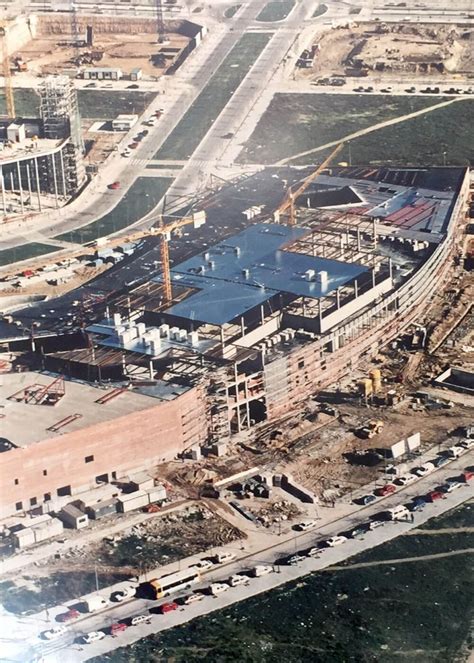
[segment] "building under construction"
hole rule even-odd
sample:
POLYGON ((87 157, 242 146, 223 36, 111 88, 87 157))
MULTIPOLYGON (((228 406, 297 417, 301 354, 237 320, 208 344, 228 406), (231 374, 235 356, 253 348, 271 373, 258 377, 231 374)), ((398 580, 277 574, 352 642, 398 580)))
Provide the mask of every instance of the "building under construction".
POLYGON ((86 176, 83 161, 84 146, 81 135, 80 119, 76 92, 72 82, 65 76, 51 77, 46 78, 40 85, 40 118, 12 118, 0 122, 1 142, 2 148, 0 152, 0 178, 1 196, 0 200, 3 216, 8 217, 31 212, 41 212, 49 208, 57 208, 65 204, 80 191, 86 180, 86 176))
POLYGON ((32 496, 40 504, 43 495, 59 499, 95 484, 143 468, 196 447, 229 442, 233 436, 301 408, 311 396, 349 375, 363 356, 372 356, 415 320, 421 322, 434 296, 448 276, 461 241, 469 188, 468 169, 403 169, 338 167, 319 177, 316 188, 297 199, 299 225, 284 225, 264 218, 170 269, 172 299, 167 299, 163 275, 154 277, 111 302, 103 320, 88 326, 88 347, 45 354, 44 368, 66 377, 63 397, 51 407, 44 396, 42 405, 31 400, 31 387, 25 397, 24 386, 42 384, 42 395, 51 378, 44 375, 4 375, 2 390, 6 405, 2 422, 4 438, 10 447, 0 457, 2 476, 17 478, 19 484, 5 485, 1 508, 5 514, 26 509, 32 496), (29 415, 39 423, 30 431, 21 425, 29 415))

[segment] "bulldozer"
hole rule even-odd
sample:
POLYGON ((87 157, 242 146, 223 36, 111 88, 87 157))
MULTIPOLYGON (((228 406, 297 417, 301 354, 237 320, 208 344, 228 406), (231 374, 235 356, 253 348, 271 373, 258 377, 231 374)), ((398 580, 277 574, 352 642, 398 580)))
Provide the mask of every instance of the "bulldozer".
POLYGON ((358 431, 359 436, 366 439, 370 439, 377 435, 382 431, 384 426, 384 422, 380 420, 370 420, 365 426, 360 428, 358 431))

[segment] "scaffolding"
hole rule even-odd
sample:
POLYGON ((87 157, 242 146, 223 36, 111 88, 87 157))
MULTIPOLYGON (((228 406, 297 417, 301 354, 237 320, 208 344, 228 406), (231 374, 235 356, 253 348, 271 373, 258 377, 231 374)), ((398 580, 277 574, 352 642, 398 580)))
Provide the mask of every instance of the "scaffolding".
POLYGON ((56 140, 70 137, 73 145, 81 154, 85 151, 81 133, 81 124, 76 91, 72 82, 67 76, 49 76, 40 84, 40 114, 43 124, 44 138, 56 140))

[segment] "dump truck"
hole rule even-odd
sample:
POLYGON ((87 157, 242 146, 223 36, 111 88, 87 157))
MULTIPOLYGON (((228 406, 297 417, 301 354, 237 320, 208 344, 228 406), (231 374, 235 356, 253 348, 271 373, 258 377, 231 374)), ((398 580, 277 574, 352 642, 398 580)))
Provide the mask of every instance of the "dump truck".
POLYGON ((384 426, 384 422, 380 420, 370 420, 366 425, 358 430, 359 435, 367 439, 371 439, 382 431, 384 426))

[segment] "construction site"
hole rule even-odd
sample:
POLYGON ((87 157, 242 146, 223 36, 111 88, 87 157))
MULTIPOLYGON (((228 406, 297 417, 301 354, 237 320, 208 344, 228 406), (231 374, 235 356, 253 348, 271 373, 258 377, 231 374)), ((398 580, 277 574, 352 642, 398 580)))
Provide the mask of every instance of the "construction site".
POLYGON ((448 25, 419 24, 421 23, 355 23, 337 27, 322 34, 313 48, 300 62, 300 77, 359 77, 371 74, 386 77, 388 83, 391 77, 398 77, 402 74, 410 74, 414 76, 450 76, 458 74, 461 78, 474 75, 473 43, 474 33, 467 27, 448 25))
MULTIPOLYGON (((65 336, 68 349, 61 348, 61 337, 44 327, 32 334, 17 328, 18 347, 42 348, 40 356, 20 353, 21 373, 5 373, 2 388, 6 404, 2 430, 9 449, 1 454, 2 472, 19 482, 4 486, 2 513, 8 516, 46 503, 50 512, 85 490, 170 461, 178 456, 214 470, 218 479, 258 464, 293 463, 300 444, 308 464, 308 443, 321 466, 319 493, 342 486, 348 473, 343 454, 367 448, 352 432, 364 427, 365 407, 412 408, 397 384, 409 384, 417 372, 429 338, 444 340, 434 314, 442 287, 456 276, 460 316, 464 316, 466 284, 461 285, 466 206, 470 195, 468 169, 375 169, 327 166, 341 146, 322 164, 288 191, 272 215, 261 206, 246 208, 241 197, 234 213, 245 221, 243 230, 170 267, 168 241, 183 226, 200 229, 221 210, 230 187, 211 197, 214 207, 136 235, 157 234, 160 238, 160 269, 138 286, 102 297, 92 314, 81 314, 82 334, 65 336), (337 446, 341 473, 331 481, 323 468, 337 446), (38 424, 34 431, 25 430, 21 423, 33 407, 38 424), (383 376, 367 380, 373 357, 384 367, 383 376), (390 380, 385 372, 390 363, 381 353, 392 352, 391 342, 398 338, 390 380), (347 420, 338 418, 347 391, 347 420), (347 434, 341 435, 341 422, 346 421, 347 434), (122 440, 122 430, 128 429, 126 446, 122 440)), ((394 444, 403 419, 395 408, 393 434, 384 434, 382 446, 394 444)), ((440 425, 449 428, 451 412, 440 412, 440 425)), ((14 352, 16 341, 4 336, 4 348, 14 352)), ((360 481, 367 478, 367 467, 356 469, 360 481)), ((156 478, 169 477, 164 468, 157 470, 156 478)), ((10 318, 12 324, 21 317, 21 311, 10 318)), ((319 476, 312 468, 306 478, 319 476)), ((423 433, 424 442, 436 436, 423 433)))

